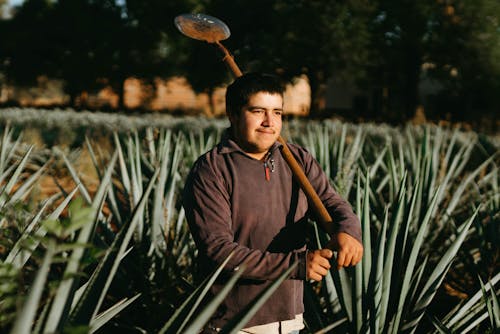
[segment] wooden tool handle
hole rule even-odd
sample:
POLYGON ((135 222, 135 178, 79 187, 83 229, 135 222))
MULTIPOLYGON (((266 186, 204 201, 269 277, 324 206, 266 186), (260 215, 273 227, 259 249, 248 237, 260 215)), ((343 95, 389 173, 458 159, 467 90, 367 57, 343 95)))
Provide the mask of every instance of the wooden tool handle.
POLYGON ((322 226, 325 230, 330 232, 333 230, 331 226, 327 226, 332 222, 332 218, 321 201, 318 195, 312 186, 309 180, 305 174, 302 168, 297 161, 291 152, 287 145, 285 140, 281 136, 277 139, 283 146, 281 150, 283 156, 285 160, 288 164, 294 176, 298 182, 301 188, 304 192, 309 201, 318 217, 322 226))
MULTIPOLYGON (((279 136, 278 140, 283 146, 281 150, 283 156, 290 168, 294 176, 307 197, 315 212, 320 223, 325 230, 331 233, 334 230, 331 225, 332 219, 316 192, 309 181, 302 168, 298 163, 288 147, 284 138, 279 136)), ((228 66, 235 77, 239 77, 243 75, 241 71, 235 62, 233 57, 225 47, 218 41, 214 42, 221 50, 224 54, 223 60, 228 66)))

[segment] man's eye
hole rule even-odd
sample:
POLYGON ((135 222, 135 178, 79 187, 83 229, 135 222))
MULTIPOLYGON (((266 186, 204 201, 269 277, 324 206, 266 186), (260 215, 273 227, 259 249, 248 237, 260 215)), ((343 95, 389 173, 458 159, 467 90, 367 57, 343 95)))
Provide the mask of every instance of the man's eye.
POLYGON ((281 116, 282 115, 282 111, 276 111, 274 112, 276 116, 281 116))

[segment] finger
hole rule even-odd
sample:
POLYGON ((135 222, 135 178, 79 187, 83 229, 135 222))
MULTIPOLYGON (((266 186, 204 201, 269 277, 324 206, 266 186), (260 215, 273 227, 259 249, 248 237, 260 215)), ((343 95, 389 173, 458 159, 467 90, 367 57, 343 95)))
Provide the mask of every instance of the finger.
POLYGON ((331 268, 331 265, 328 259, 323 257, 319 257, 314 261, 314 265, 315 264, 323 268, 327 269, 327 270, 331 268))
POLYGON ((346 253, 346 254, 343 266, 346 267, 350 266, 352 263, 353 258, 353 254, 350 252, 346 253))
POLYGON ((360 262, 362 260, 363 252, 364 251, 360 250, 355 254, 357 255, 353 257, 352 264, 353 266, 360 262))
POLYGON ((318 264, 318 265, 313 266, 313 268, 312 268, 314 271, 322 276, 323 276, 327 275, 329 268, 330 270, 330 266, 328 263, 328 267, 325 267, 318 264))
POLYGON ((325 249, 321 249, 320 251, 320 255, 325 258, 330 259, 333 257, 333 253, 330 249, 326 248, 325 249))
POLYGON ((324 276, 327 274, 330 265, 328 263, 328 267, 322 266, 321 264, 317 263, 311 263, 311 264, 308 269, 311 272, 324 276))
POLYGON ((316 264, 317 264, 327 269, 331 267, 329 259, 333 254, 330 250, 325 250, 325 252, 324 253, 322 249, 321 251, 315 251, 310 253, 309 259, 308 259, 311 265, 316 264))
POLYGON ((321 281, 323 277, 327 274, 327 270, 319 266, 313 266, 308 269, 308 273, 307 277, 311 279, 313 279, 317 281, 321 281))
POLYGON ((320 282, 321 281, 323 277, 320 275, 316 273, 312 273, 309 277, 310 281, 311 279, 318 282, 320 282))
POLYGON ((345 260, 345 257, 346 255, 344 251, 339 251, 337 255, 337 268, 339 271, 342 267, 345 260))

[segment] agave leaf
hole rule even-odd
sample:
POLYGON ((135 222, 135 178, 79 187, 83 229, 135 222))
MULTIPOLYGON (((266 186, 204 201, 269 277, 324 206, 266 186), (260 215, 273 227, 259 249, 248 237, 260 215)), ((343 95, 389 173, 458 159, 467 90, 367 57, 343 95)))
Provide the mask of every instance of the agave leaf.
POLYGON ((485 310, 485 304, 480 301, 473 305, 471 308, 467 309, 465 314, 450 328, 461 333, 465 333, 471 330, 487 318, 488 316, 487 310, 485 310))
POLYGON ((342 124, 342 129, 341 133, 340 138, 337 139, 338 141, 337 151, 335 153, 337 157, 337 161, 335 165, 339 167, 339 169, 343 170, 342 166, 344 161, 343 157, 345 150, 345 144, 347 132, 347 128, 345 124, 343 126, 342 124))
POLYGON ((19 178, 24 168, 33 149, 32 145, 25 154, 15 170, 13 174, 10 178, 7 184, 1 189, 0 196, 0 208, 4 205, 6 201, 6 197, 11 191, 15 185, 19 180, 19 178))
MULTIPOLYGON (((81 247, 76 249, 72 252, 64 273, 64 277, 69 277, 61 282, 55 295, 51 310, 49 314, 45 329, 46 332, 54 332, 59 329, 60 330, 66 321, 69 313, 78 281, 74 274, 78 272, 82 258, 85 252, 85 248, 81 247)), ((96 224, 99 218, 100 211, 105 199, 108 187, 111 182, 111 177, 117 157, 116 152, 112 158, 105 173, 102 181, 96 193, 90 212, 86 213, 83 218, 84 224, 77 238, 77 243, 81 244, 90 242, 96 224)))
MULTIPOLYGON (((411 200, 407 215, 403 222, 401 237, 401 244, 400 248, 402 254, 409 254, 409 246, 407 245, 407 241, 412 221, 413 222, 418 222, 418 216, 414 218, 414 213, 420 210, 416 208, 420 206, 416 203, 421 199, 420 194, 421 196, 421 184, 419 179, 417 178, 415 182, 411 196, 411 200)), ((409 260, 406 258, 400 260, 406 262, 409 260)))
POLYGON ((47 246, 47 249, 40 267, 37 272, 36 276, 24 305, 19 312, 17 316, 11 331, 12 334, 29 334, 36 316, 36 312, 38 307, 49 271, 52 260, 56 250, 55 241, 50 240, 47 246))
MULTIPOLYGON (((443 322, 449 327, 454 326, 452 327, 457 327, 458 322, 465 317, 470 309, 474 307, 472 306, 477 303, 481 300, 482 294, 482 290, 478 290, 464 305, 459 305, 447 314, 443 322)), ((500 273, 498 273, 490 280, 490 284, 485 287, 487 292, 490 288, 490 287, 494 287, 500 280, 500 273)))
POLYGON ((490 323, 491 328, 494 328, 495 324, 495 317, 491 303, 488 297, 489 297, 487 292, 486 291, 484 284, 480 276, 478 276, 479 282, 480 282, 483 299, 483 302, 486 306, 489 317, 490 323))
POLYGON ((51 305, 51 300, 53 299, 49 297, 47 301, 45 301, 45 305, 43 306, 42 310, 38 316, 37 317, 36 322, 33 328, 32 333, 35 334, 42 333, 43 327, 43 325, 45 321, 51 305))
POLYGON ((427 255, 422 262, 422 263, 416 271, 414 276, 410 285, 412 287, 410 292, 409 295, 410 295, 409 300, 415 300, 416 295, 419 291, 420 283, 422 279, 424 272, 425 272, 429 257, 429 255, 427 255))
POLYGON ((427 282, 422 289, 417 301, 413 309, 413 313, 408 321, 403 328, 405 330, 410 328, 414 331, 426 308, 428 306, 440 285, 447 271, 451 265, 452 261, 465 238, 471 225, 475 218, 479 209, 479 207, 470 219, 462 226, 459 234, 442 257, 427 280, 427 282))
MULTIPOLYGON (((106 200, 109 202, 109 207, 112 213, 114 218, 116 219, 117 225, 121 226, 122 222, 120 211, 117 206, 115 197, 112 186, 108 190, 108 195, 106 200)), ((102 181, 102 177, 98 162, 95 154, 88 138, 89 137, 85 137, 86 142, 86 146, 89 152, 89 154, 94 165, 99 179, 102 181)), ((87 192, 86 189, 76 173, 72 172, 71 174, 75 180, 76 183, 81 186, 82 191, 87 192)), ((118 142, 116 152, 117 150, 119 162, 121 166, 123 156, 121 154, 121 147, 118 142)), ((101 211, 99 214, 99 220, 104 220, 105 219, 101 211)), ((91 201, 90 196, 88 196, 89 201, 87 202, 90 203, 91 201)), ((69 171, 74 170, 72 167, 69 171)), ((67 165, 70 165, 68 161, 67 165)), ((116 133, 113 134, 116 135, 116 133)))
POLYGON ((304 282, 303 300, 304 306, 307 311, 306 317, 305 321, 306 321, 310 330, 317 328, 323 328, 325 325, 321 316, 324 312, 320 304, 320 296, 315 292, 313 287, 310 282, 304 282))
MULTIPOLYGON (((75 292, 74 297, 72 301, 71 308, 71 310, 73 310, 78 302, 81 298, 86 290, 88 286, 91 281, 91 278, 90 280, 81 285, 75 292)), ((120 260, 123 260, 133 248, 131 247, 129 250, 124 253, 120 260)), ((95 271, 94 271, 93 275, 95 274, 97 270, 95 271)))
MULTIPOLYGON (((284 272, 264 290, 259 295, 256 299, 252 301, 234 317, 226 323, 226 324, 220 331, 221 334, 230 333, 237 333, 253 316, 281 284, 284 280, 288 278, 290 274, 298 264, 294 263, 291 267, 284 272)), ((228 288, 224 287, 220 294, 212 301, 218 306, 225 296, 222 296, 222 291, 227 294, 234 283, 235 285, 237 278, 235 274, 236 279, 231 279, 231 285, 228 281, 228 288), (215 299, 221 299, 216 301, 215 299)), ((202 325, 198 328, 193 326, 193 329, 201 329, 215 309, 215 307, 209 315, 208 313, 205 322, 201 317, 197 323, 197 325, 202 325)), ((239 269, 242 273, 244 270, 239 269)), ((187 330, 188 334, 191 331, 187 330)))
POLYGON ((490 281, 490 293, 489 295, 482 280, 479 275, 479 281, 481 285, 481 289, 483 297, 483 302, 486 306, 488 313, 491 328, 496 332, 499 328, 500 324, 500 313, 498 301, 496 294, 493 287, 490 281))
POLYGON ((452 214, 455 209, 459 203, 468 185, 473 182, 474 178, 489 164, 493 161, 494 155, 484 162, 473 171, 460 183, 458 187, 454 192, 452 197, 445 212, 445 215, 443 215, 443 219, 448 219, 452 214))
MULTIPOLYGON (((117 202, 114 190, 116 188, 112 187, 109 187, 108 191, 107 200, 108 206, 112 213, 113 218, 115 218, 117 226, 122 226, 123 222, 123 220, 121 216, 120 209, 117 202)), ((100 216, 100 220, 105 220, 104 216, 101 211, 100 216)))
POLYGON ((4 163, 8 160, 6 159, 7 151, 7 150, 10 145, 10 128, 9 124, 7 124, 4 129, 0 148, 0 172, 3 172, 4 168, 4 163))
POLYGON ((121 180, 127 194, 131 194, 131 184, 129 174, 126 165, 120 141, 117 133, 115 132, 114 131, 113 136, 115 143, 116 150, 118 154, 119 167, 120 167, 121 180))
POLYGON ((146 134, 146 139, 148 150, 149 155, 148 153, 150 159, 149 162, 151 165, 155 165, 157 160, 156 153, 155 143, 154 140, 153 130, 151 127, 147 127, 145 132, 146 134))
POLYGON ((12 172, 17 166, 16 164, 12 164, 12 165, 8 167, 4 172, 3 170, 0 176, 0 184, 4 184, 5 182, 4 183, 5 178, 9 177, 12 173, 12 172))
POLYGON ((353 315, 356 332, 360 333, 364 322, 368 317, 366 314, 366 311, 363 304, 363 268, 362 263, 354 267, 354 276, 353 293, 352 297, 354 302, 355 308, 353 311, 353 315))
POLYGON ((443 162, 444 165, 443 168, 446 168, 449 161, 450 161, 453 150, 459 134, 459 129, 455 129, 453 132, 452 136, 450 139, 445 156, 442 162, 443 162))
POLYGON ((128 222, 126 222, 107 251, 106 254, 99 264, 95 271, 91 276, 90 283, 79 301, 71 313, 70 318, 71 323, 77 325, 88 324, 96 315, 103 301, 120 264, 123 255, 126 251, 140 217, 143 216, 145 204, 158 176, 159 170, 157 170, 150 180, 145 191, 134 209, 133 215, 128 222))
POLYGON ((93 333, 104 325, 115 316, 118 314, 132 303, 139 297, 140 297, 141 293, 138 293, 133 297, 129 299, 125 298, 121 300, 114 305, 109 308, 101 313, 95 318, 91 321, 89 333, 93 333))
MULTIPOLYGON (((332 299, 334 296, 338 296, 338 300, 343 309, 345 310, 349 317, 349 319, 352 319, 352 291, 350 279, 347 274, 345 270, 338 271, 334 265, 330 271, 329 275, 325 279, 327 283, 327 290, 330 294, 330 299, 329 299, 331 303, 337 303, 337 301, 332 299), (333 284, 331 284, 333 278, 333 284)), ((317 224, 313 224, 315 235, 316 246, 318 249, 322 247, 321 239, 318 231, 317 224)), ((334 262, 334 259, 330 260, 334 262)))
POLYGON ((177 189, 176 187, 178 179, 180 181, 180 176, 178 170, 182 152, 181 149, 182 145, 177 141, 175 150, 173 155, 171 167, 170 168, 169 187, 166 200, 166 205, 167 216, 165 220, 165 230, 168 234, 170 231, 170 224, 172 220, 173 215, 175 211, 175 207, 174 200, 177 189))
POLYGON ((370 167, 370 171, 369 176, 372 180, 377 173, 379 167, 383 164, 383 160, 386 156, 386 151, 387 153, 388 148, 386 145, 380 153, 379 152, 376 160, 370 167))
POLYGON ((89 140, 87 136, 85 136, 85 140, 86 146, 92 161, 99 179, 102 179, 101 170, 101 169, 98 163, 96 155, 89 140))
POLYGON ((348 321, 348 318, 343 318, 331 324, 320 330, 314 333, 317 334, 324 334, 331 333, 331 331, 341 325, 347 321, 348 321))
POLYGON ((467 327, 460 331, 460 334, 465 334, 476 328, 480 323, 486 319, 487 319, 488 315, 487 312, 484 312, 481 316, 477 317, 474 321, 467 326, 467 327))
POLYGON ((381 321, 381 308, 382 296, 384 265, 385 250, 388 221, 388 207, 386 207, 385 212, 384 219, 375 250, 376 266, 371 284, 373 291, 369 295, 373 296, 370 314, 370 324, 371 330, 375 334, 379 333, 384 324, 381 321))
POLYGON ((421 297, 424 295, 431 285, 433 285, 432 281, 437 280, 442 276, 444 270, 452 261, 465 238, 471 225, 478 214, 479 208, 476 209, 476 210, 466 223, 463 224, 459 229, 459 234, 442 257, 429 277, 426 284, 422 290, 421 297))
MULTIPOLYGON (((362 261, 363 275, 364 278, 363 283, 363 292, 367 292, 372 264, 371 262, 372 258, 371 249, 370 218, 370 199, 369 195, 370 191, 370 177, 369 179, 370 170, 367 170, 365 181, 366 180, 363 198, 363 210, 357 212, 362 212, 361 217, 361 223, 363 234, 363 238, 364 252, 362 261)), ((358 182, 358 188, 360 188, 359 181, 358 182)))
POLYGON ((181 207, 178 214, 178 217, 175 230, 175 241, 177 241, 181 232, 183 225, 184 227, 185 211, 183 207, 181 207))
POLYGON ((40 209, 29 223, 18 240, 16 242, 9 253, 3 263, 13 263, 14 259, 21 250, 24 243, 26 239, 30 236, 32 232, 35 227, 39 222, 43 213, 48 206, 53 203, 56 198, 60 196, 59 194, 55 194, 45 201, 40 209))
POLYGON ((490 289, 491 287, 490 292, 492 303, 492 311, 490 315, 491 318, 493 318, 493 324, 492 328, 496 331, 500 328, 500 304, 498 298, 492 285, 489 281, 490 289))
POLYGON ((31 189, 31 187, 38 179, 41 176, 45 169, 48 164, 49 163, 45 163, 44 165, 37 170, 34 174, 30 175, 14 193, 11 197, 9 201, 10 202, 14 202, 20 199, 22 199, 26 197, 31 189))
POLYGON ((167 132, 168 140, 165 140, 165 143, 162 147, 162 151, 166 153, 161 155, 162 158, 157 186, 154 191, 153 210, 152 209, 153 215, 151 223, 151 232, 150 230, 151 242, 150 248, 147 256, 151 256, 154 251, 161 251, 157 248, 159 244, 157 240, 160 235, 161 237, 162 229, 165 225, 166 221, 164 213, 164 207, 163 205, 164 201, 165 185, 167 180, 168 172, 168 166, 170 154, 169 155, 170 147, 170 132, 167 132))
MULTIPOLYGON (((130 175, 131 183, 131 193, 129 193, 131 202, 131 207, 136 206, 143 194, 142 181, 142 175, 140 163, 140 155, 138 152, 138 144, 134 142, 134 138, 128 135, 127 142, 127 152, 129 160, 130 175)), ((144 218, 142 215, 138 218, 135 229, 134 238, 136 242, 140 242, 142 240, 143 222, 144 218)), ((135 138, 136 142, 139 139, 135 138)))
POLYGON ((471 135, 467 140, 467 144, 465 145, 465 149, 462 155, 464 157, 461 162, 461 164, 456 168, 455 173, 453 177, 457 178, 462 171, 463 171, 470 159, 470 157, 472 153, 476 148, 477 136, 473 136, 475 137, 473 139, 471 135))
MULTIPOLYGON (((245 269, 245 265, 241 265, 239 272, 238 270, 224 286, 221 290, 211 301, 208 305, 204 307, 196 318, 192 322, 185 331, 187 333, 198 333, 202 328, 209 320, 213 313, 215 313, 220 304, 221 304, 232 288, 237 282, 243 273, 245 269)), ((219 332, 223 333, 223 329, 219 332)))
POLYGON ((389 297, 394 290, 397 290, 399 284, 392 281, 394 261, 396 254, 396 242, 400 224, 403 216, 403 212, 405 205, 406 188, 405 184, 406 174, 405 174, 399 190, 398 200, 396 204, 395 211, 391 219, 390 234, 388 242, 386 246, 387 247, 385 251, 386 257, 384 265, 382 284, 382 297, 380 305, 380 325, 384 327, 388 315, 389 305, 389 297))
MULTIPOLYGON (((24 244, 29 237, 30 237, 30 233, 23 233, 23 234, 13 248, 9 254, 8 258, 8 262, 13 264, 17 268, 23 267, 30 257, 33 252, 38 246, 42 237, 46 235, 47 230, 41 225, 35 233, 35 238, 30 242, 28 246, 24 247, 24 244)), ((78 189, 76 187, 58 206, 47 218, 47 220, 56 220, 64 209, 68 204, 78 189)), ((37 221, 33 222, 32 228, 38 224, 40 217, 38 217, 37 221)))
POLYGON ((422 223, 415 238, 402 281, 398 304, 395 315, 395 319, 393 325, 393 333, 398 333, 399 329, 399 324, 403 314, 403 309, 409 293, 411 279, 412 279, 419 253, 420 253, 420 249, 424 241, 424 238, 427 233, 427 228, 430 222, 432 215, 437 204, 439 188, 434 198, 429 207, 422 223))
MULTIPOLYGON (((452 177, 453 173, 456 169, 461 159, 463 159, 463 152, 465 149, 465 147, 462 147, 460 151, 455 155, 451 165, 443 180, 440 185, 440 191, 436 191, 439 197, 438 198, 438 203, 441 203, 443 201, 445 194, 445 190, 449 188, 449 184, 452 177)), ((445 221, 440 221, 440 226, 444 226, 443 225, 445 221)), ((434 191, 434 187, 428 189, 431 191, 434 191)), ((436 235, 438 235, 437 230, 435 234, 436 235)))
POLYGON ((205 279, 177 310, 162 328, 158 334, 171 333, 180 333, 190 320, 193 314, 197 309, 202 301, 206 296, 210 289, 233 255, 231 252, 228 257, 224 261, 212 274, 205 279))
MULTIPOLYGON (((10 126, 8 124, 4 130, 4 134, 2 138, 0 154, 0 173, 2 173, 2 178, 4 174, 5 163, 10 162, 13 158, 14 155, 17 151, 17 149, 21 141, 21 135, 12 143, 12 134, 13 130, 10 130, 10 126)), ((0 184, 4 183, 3 182, 3 178, 1 181, 0 184)))
POLYGON ((398 189, 397 181, 401 179, 398 175, 398 172, 392 146, 389 146, 388 155, 389 163, 388 161, 389 166, 390 178, 390 193, 389 200, 392 202, 395 198, 396 189, 398 189))
POLYGON ((79 177, 77 172, 64 153, 64 152, 60 151, 61 156, 62 156, 68 170, 74 181, 77 185, 83 197, 86 201, 89 204, 93 203, 91 197, 83 183, 79 177))
POLYGON ((353 314, 353 302, 352 298, 353 294, 353 290, 350 278, 347 274, 346 270, 338 270, 333 267, 329 270, 333 278, 337 291, 340 291, 339 295, 339 299, 342 306, 345 311, 350 322, 352 323, 354 315, 353 314))
POLYGON ((430 320, 440 334, 453 334, 453 332, 444 325, 440 320, 433 316, 431 316, 426 314, 428 319, 430 320))

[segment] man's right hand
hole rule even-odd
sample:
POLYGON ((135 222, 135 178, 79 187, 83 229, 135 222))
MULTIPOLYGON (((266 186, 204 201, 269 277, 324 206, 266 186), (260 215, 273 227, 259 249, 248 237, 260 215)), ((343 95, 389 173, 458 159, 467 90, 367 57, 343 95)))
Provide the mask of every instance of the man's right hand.
POLYGON ((307 268, 306 273, 308 281, 311 279, 317 281, 321 281, 324 276, 326 276, 331 266, 329 261, 333 256, 333 252, 329 249, 319 249, 321 250, 307 251, 307 262, 306 266, 307 268))

